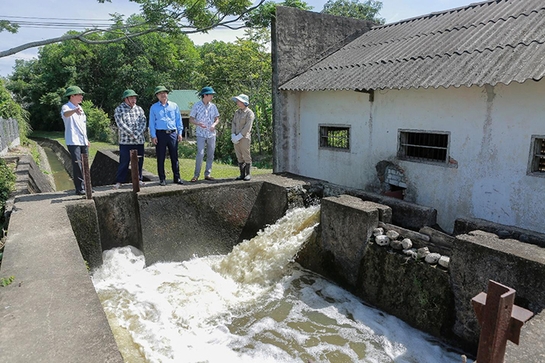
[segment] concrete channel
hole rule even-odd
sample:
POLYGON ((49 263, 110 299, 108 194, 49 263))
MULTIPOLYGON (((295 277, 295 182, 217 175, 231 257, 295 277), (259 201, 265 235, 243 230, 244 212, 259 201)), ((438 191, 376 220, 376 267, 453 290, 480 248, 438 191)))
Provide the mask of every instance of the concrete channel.
MULTIPOLYGON (((485 289, 490 278, 517 289, 518 303, 537 314, 523 329, 520 346, 508 345, 506 362, 543 362, 545 357, 543 311, 545 304, 545 250, 541 247, 483 232, 472 232, 452 237, 428 231, 428 238, 423 237, 424 227, 434 223, 434 209, 323 182, 289 175, 264 175, 245 183, 223 180, 208 184, 201 182, 190 185, 161 187, 153 180, 136 195, 129 189, 112 190, 109 186, 98 186, 90 201, 66 192, 51 192, 17 196, 12 203, 8 234, 0 276, 14 276, 14 283, 0 289, 0 350, 3 362, 123 362, 87 270, 101 264, 101 251, 131 244, 143 251, 148 264, 164 260, 179 261, 212 253, 227 253, 233 246, 279 218, 291 207, 304 205, 319 197, 322 201, 321 222, 314 239, 299 253, 298 262, 305 267, 324 275, 369 303, 404 320, 414 326, 464 349, 471 356, 475 351, 478 341, 479 328, 469 300, 485 289), (374 243, 373 230, 380 225, 411 236, 414 241, 450 254, 451 264, 447 270, 407 258, 389 247, 381 247, 374 243)), ((35 177, 28 171, 26 185, 36 185, 35 177)), ((20 163, 23 169, 31 163, 20 163)))

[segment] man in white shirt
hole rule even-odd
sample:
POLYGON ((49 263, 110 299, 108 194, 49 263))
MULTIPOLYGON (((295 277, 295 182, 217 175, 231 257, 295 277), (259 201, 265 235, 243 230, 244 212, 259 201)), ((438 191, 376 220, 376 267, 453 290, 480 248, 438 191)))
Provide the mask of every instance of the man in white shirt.
POLYGON ((73 180, 76 194, 81 195, 85 195, 84 181, 82 169, 82 160, 81 155, 88 153, 89 142, 87 137, 86 120, 86 116, 80 105, 82 102, 84 92, 77 86, 71 86, 66 89, 64 97, 68 97, 69 102, 62 106, 61 113, 65 128, 65 141, 72 158, 73 180))

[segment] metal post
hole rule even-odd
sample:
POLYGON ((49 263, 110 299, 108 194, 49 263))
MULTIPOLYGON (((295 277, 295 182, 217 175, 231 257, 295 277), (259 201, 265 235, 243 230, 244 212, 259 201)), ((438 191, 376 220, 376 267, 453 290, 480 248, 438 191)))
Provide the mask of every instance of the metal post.
POLYGON ((477 363, 503 363, 506 347, 507 339, 518 345, 522 325, 533 316, 532 312, 514 304, 516 290, 491 280, 489 280, 488 293, 481 292, 471 300, 481 328, 477 358, 477 363))
POLYGON ((82 160, 82 165, 84 181, 85 188, 86 194, 86 199, 92 199, 92 190, 90 174, 88 158, 88 154, 87 153, 83 153, 81 154, 82 160))
POLYGON ((138 156, 137 150, 133 149, 134 150, 130 150, 131 175, 131 177, 133 188, 133 192, 136 193, 140 191, 139 177, 138 156))

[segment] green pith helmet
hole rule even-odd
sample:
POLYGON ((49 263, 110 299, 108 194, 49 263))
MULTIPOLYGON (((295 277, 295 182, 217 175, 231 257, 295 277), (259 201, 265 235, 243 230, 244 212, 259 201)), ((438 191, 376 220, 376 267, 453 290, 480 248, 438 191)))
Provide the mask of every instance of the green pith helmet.
POLYGON ((135 91, 131 89, 128 89, 123 92, 122 100, 123 99, 124 100, 125 98, 133 96, 138 96, 138 95, 135 91))
POLYGON ((167 92, 168 94, 169 90, 166 87, 162 86, 158 86, 155 88, 154 95, 155 95, 160 92, 167 92))
POLYGON ((69 86, 66 90, 64 96, 65 97, 70 97, 71 95, 82 94, 83 96, 84 92, 77 86, 69 86))

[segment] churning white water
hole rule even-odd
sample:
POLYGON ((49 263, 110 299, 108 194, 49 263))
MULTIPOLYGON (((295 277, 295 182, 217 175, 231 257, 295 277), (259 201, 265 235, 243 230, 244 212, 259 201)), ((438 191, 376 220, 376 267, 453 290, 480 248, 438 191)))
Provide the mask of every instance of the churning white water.
POLYGON ((398 319, 366 306, 353 295, 293 262, 294 256, 311 234, 319 219, 319 207, 290 211, 274 225, 268 227, 251 240, 238 244, 228 256, 211 256, 180 263, 157 263, 146 268, 142 253, 133 247, 118 248, 104 252, 104 265, 93 273, 94 283, 126 362, 222 362, 392 362, 437 363, 461 362, 460 355, 446 350, 426 335, 410 327, 398 319))

